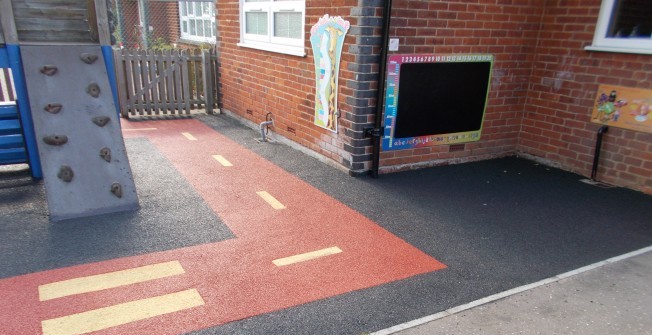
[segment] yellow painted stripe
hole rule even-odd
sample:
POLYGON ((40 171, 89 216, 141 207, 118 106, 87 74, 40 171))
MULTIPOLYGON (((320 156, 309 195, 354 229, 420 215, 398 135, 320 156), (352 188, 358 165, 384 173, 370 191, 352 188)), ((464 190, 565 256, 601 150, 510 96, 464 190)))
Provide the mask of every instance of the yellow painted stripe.
POLYGON ((157 128, 126 128, 121 130, 125 131, 146 131, 157 130, 157 128))
POLYGON ((129 269, 108 273, 77 278, 41 285, 39 287, 39 296, 41 301, 43 301, 73 295, 91 292, 123 286, 147 281, 186 273, 178 261, 171 261, 169 262, 161 263, 129 269))
POLYGON ((311 252, 296 255, 275 260, 273 260, 273 263, 278 266, 283 266, 311 260, 318 258, 336 254, 343 252, 340 248, 336 247, 331 247, 329 248, 323 249, 311 252))
POLYGON ((267 192, 265 191, 258 191, 256 193, 276 210, 285 209, 286 207, 275 198, 267 192))
POLYGON ((222 156, 220 155, 213 155, 213 158, 219 162, 222 165, 226 167, 230 167, 233 166, 231 162, 230 162, 222 156))
POLYGON ((186 137, 188 140, 195 141, 197 140, 193 135, 187 132, 182 132, 182 135, 186 137))
POLYGON ((42 321, 42 327, 43 335, 74 335, 97 331, 125 324, 132 322, 179 311, 199 306, 204 305, 204 301, 195 288, 184 291, 120 304, 89 311, 57 318, 42 321))

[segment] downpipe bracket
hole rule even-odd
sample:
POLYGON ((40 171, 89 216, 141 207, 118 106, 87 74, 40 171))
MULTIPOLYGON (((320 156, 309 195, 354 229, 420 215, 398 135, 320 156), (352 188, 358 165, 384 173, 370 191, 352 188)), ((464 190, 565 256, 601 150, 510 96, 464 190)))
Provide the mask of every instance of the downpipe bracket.
POLYGON ((364 129, 364 133, 365 137, 380 138, 381 136, 381 131, 383 131, 379 128, 373 128, 369 127, 371 128, 366 128, 364 129))

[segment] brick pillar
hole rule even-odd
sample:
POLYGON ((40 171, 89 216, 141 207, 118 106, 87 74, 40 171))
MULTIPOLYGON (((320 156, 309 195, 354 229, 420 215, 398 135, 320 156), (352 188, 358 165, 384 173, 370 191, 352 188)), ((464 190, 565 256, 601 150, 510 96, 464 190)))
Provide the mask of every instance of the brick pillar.
POLYGON ((382 19, 383 0, 358 0, 358 6, 350 9, 350 16, 356 19, 357 23, 350 28, 349 32, 355 39, 355 43, 349 45, 347 50, 353 57, 353 61, 348 64, 347 69, 352 72, 352 78, 346 80, 345 87, 352 91, 351 95, 346 98, 346 102, 350 109, 343 116, 351 125, 344 129, 344 134, 351 139, 348 144, 344 143, 344 150, 352 155, 350 161, 343 161, 344 165, 349 167, 351 173, 360 173, 371 169, 371 149, 372 141, 364 135, 364 128, 373 127, 374 115, 376 111, 376 95, 380 54, 382 19))

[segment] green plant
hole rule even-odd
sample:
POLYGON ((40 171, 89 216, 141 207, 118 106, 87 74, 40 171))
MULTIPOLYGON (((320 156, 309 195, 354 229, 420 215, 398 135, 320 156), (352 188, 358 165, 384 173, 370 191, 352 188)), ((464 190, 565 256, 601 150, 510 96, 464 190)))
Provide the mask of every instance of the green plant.
POLYGON ((149 46, 148 50, 161 51, 166 51, 175 49, 174 46, 167 42, 164 38, 160 37, 156 38, 150 38, 150 40, 148 44, 149 46))

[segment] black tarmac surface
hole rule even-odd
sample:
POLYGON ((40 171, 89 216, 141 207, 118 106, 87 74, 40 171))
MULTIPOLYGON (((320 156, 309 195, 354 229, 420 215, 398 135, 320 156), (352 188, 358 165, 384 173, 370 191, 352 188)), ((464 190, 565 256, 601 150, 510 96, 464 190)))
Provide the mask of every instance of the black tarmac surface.
POLYGON ((141 209, 136 212, 128 212, 49 223, 43 182, 32 182, 28 170, 4 172, 0 168, 0 278, 74 265, 171 249, 234 238, 232 233, 203 201, 190 185, 175 170, 166 158, 145 138, 126 139, 131 167, 137 186, 141 209))
MULTIPOLYGON (((364 334, 389 327, 631 251, 652 245, 652 196, 621 188, 605 189, 579 182, 584 177, 514 157, 383 175, 378 179, 354 177, 279 143, 256 143, 258 133, 223 115, 197 117, 213 128, 363 214, 389 231, 447 265, 447 269, 368 289, 342 295, 200 331, 192 334, 364 334)), ((145 139, 130 139, 126 141, 142 207, 138 213, 109 215, 104 217, 54 224, 48 224, 42 187, 15 173, 0 173, 0 277, 8 277, 41 270, 216 241, 234 237, 154 147, 145 139)))

